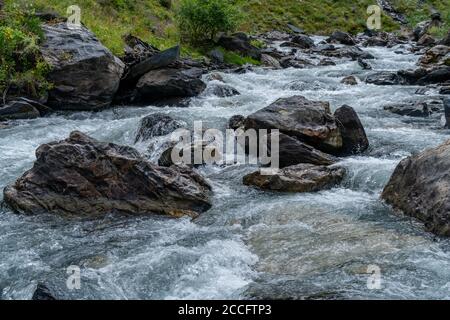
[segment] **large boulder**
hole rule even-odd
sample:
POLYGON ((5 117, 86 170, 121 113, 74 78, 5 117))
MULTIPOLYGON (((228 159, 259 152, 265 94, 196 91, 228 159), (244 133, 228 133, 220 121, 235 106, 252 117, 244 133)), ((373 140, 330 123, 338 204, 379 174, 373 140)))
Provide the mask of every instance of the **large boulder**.
POLYGON ((382 194, 382 198, 388 203, 405 214, 416 218, 424 222, 428 230, 439 235, 450 236, 450 179, 448 178, 450 174, 450 140, 441 145, 405 159, 398 165, 382 194))
POLYGON ((167 135, 180 128, 184 127, 185 123, 174 119, 168 115, 161 113, 157 113, 146 116, 142 119, 134 142, 144 141, 148 140, 153 137, 167 135))
POLYGON ((339 126, 342 138, 343 144, 339 155, 350 155, 359 153, 367 150, 369 146, 369 142, 366 133, 362 124, 357 114, 353 108, 344 104, 343 106, 337 109, 334 114, 336 121, 339 126))
POLYGON ((230 36, 225 35, 219 38, 218 44, 227 50, 233 51, 238 53, 244 56, 250 57, 254 59, 259 61, 261 58, 261 50, 253 45, 252 45, 249 37, 244 33, 237 33, 230 36))
POLYGON ((73 110, 97 110, 110 106, 114 96, 118 89, 120 81, 125 65, 97 40, 93 33, 83 26, 73 29, 68 27, 65 22, 52 25, 43 25, 45 39, 40 49, 45 61, 52 67, 48 77, 49 81, 53 83, 54 87, 49 93, 48 105, 56 109, 73 110))
POLYGON ((141 103, 152 102, 160 100, 164 100, 174 98, 181 98, 197 96, 205 90, 206 85, 200 78, 203 72, 203 70, 195 68, 189 69, 165 68, 162 69, 151 71, 142 77, 138 82, 136 87, 137 93, 136 101, 141 103))
POLYGON ((5 105, 0 107, 0 121, 14 120, 23 119, 34 119, 40 117, 40 113, 37 108, 30 104, 24 101, 13 101, 5 105))
POLYGON ((309 37, 305 35, 301 35, 301 34, 292 38, 291 42, 295 43, 297 46, 298 47, 305 49, 308 49, 315 46, 314 41, 309 37))
POLYGON ((174 217, 186 216, 196 216, 212 207, 209 198, 211 189, 208 183, 200 176, 188 168, 163 168, 146 161, 134 148, 108 143, 100 142, 80 132, 75 131, 65 140, 41 145, 36 152, 36 161, 32 169, 28 171, 13 184, 4 188, 4 200, 15 212, 34 214, 50 212, 60 215, 96 217, 111 213, 135 214, 162 214, 174 217))
POLYGON ((334 152, 342 149, 342 138, 338 127, 333 116, 330 112, 330 107, 327 102, 319 101, 311 101, 302 96, 294 96, 292 97, 279 99, 267 107, 256 112, 247 117, 245 125, 246 129, 265 129, 269 130, 274 129, 279 129, 281 133, 295 137, 301 141, 325 152, 334 152))
POLYGON ((450 79, 450 66, 443 66, 435 68, 434 68, 429 71, 424 77, 420 78, 417 82, 418 85, 422 85, 435 84, 448 82, 450 79))
POLYGON ((277 172, 270 175, 262 175, 260 171, 257 171, 248 175, 243 178, 243 184, 250 186, 255 186, 261 189, 266 190, 282 192, 296 192, 300 193, 307 192, 314 192, 330 188, 336 185, 342 181, 346 173, 345 169, 337 167, 316 166, 309 164, 300 164, 282 169, 277 172))

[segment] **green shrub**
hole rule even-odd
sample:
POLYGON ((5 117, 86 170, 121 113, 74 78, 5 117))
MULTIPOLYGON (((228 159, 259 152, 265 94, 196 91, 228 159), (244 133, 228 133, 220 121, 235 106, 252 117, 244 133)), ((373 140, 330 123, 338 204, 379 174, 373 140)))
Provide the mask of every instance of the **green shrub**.
POLYGON ((49 70, 48 66, 43 60, 40 54, 38 45, 43 37, 43 33, 40 26, 41 22, 37 19, 29 8, 22 8, 14 4, 13 1, 7 1, 3 10, 1 13, 2 17, 0 21, 0 93, 3 97, 3 93, 10 89, 14 90, 16 94, 27 95, 33 97, 38 97, 42 95, 50 88, 50 84, 46 80, 46 76, 49 70))
POLYGON ((220 32, 230 32, 236 30, 241 18, 241 14, 235 2, 230 0, 181 0, 177 14, 177 20, 182 40, 192 43, 198 43, 210 41, 220 32))

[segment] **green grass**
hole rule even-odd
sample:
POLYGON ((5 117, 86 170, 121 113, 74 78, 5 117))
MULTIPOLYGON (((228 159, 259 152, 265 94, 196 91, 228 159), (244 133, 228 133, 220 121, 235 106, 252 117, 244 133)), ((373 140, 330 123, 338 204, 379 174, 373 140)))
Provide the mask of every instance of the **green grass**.
POLYGON ((248 64, 259 65, 262 63, 250 57, 245 57, 231 51, 228 51, 222 48, 218 48, 224 55, 224 62, 231 64, 238 65, 240 66, 248 64))

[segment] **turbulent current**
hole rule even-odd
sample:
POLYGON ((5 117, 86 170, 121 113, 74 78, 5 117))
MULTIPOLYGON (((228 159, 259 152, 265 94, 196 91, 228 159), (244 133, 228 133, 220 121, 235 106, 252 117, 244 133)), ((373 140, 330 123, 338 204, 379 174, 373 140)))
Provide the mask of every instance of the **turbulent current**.
MULTIPOLYGON (((107 216, 100 220, 68 220, 51 214, 34 216, 16 215, 5 207, 0 208, 0 298, 5 299, 30 299, 38 282, 45 283, 65 298, 78 299, 228 299, 251 298, 387 299, 450 298, 450 241, 435 237, 414 220, 395 213, 380 200, 380 193, 401 158, 439 144, 449 138, 450 132, 442 129, 440 117, 422 118, 402 117, 383 110, 383 105, 413 98, 418 87, 408 86, 377 86, 361 83, 356 86, 340 84, 342 77, 353 74, 363 78, 371 71, 363 71, 356 61, 340 61, 337 65, 301 69, 267 70, 259 67, 245 74, 222 74, 225 82, 240 91, 241 95, 224 98, 215 97, 207 92, 192 100, 188 108, 127 107, 95 113, 58 114, 33 120, 19 121, 14 125, 0 130, 0 189, 10 184, 33 165, 36 148, 43 143, 65 139, 72 130, 80 130, 100 140, 133 146, 155 161, 163 140, 153 139, 150 151, 147 143, 133 144, 141 117, 160 111, 190 124, 201 119, 205 127, 224 129, 230 117, 237 114, 248 115, 282 97, 303 95, 310 99, 329 101, 333 110, 344 104, 354 107, 364 125, 371 144, 370 150, 359 156, 342 159, 341 165, 348 169, 348 175, 341 185, 331 190, 308 194, 282 194, 259 191, 242 185, 242 177, 256 168, 247 165, 207 166, 199 169, 214 187, 213 208, 195 220, 184 218, 178 220, 155 216, 131 217, 107 216), (66 288, 67 268, 72 265, 81 267, 81 287, 78 291, 66 288), (371 286, 370 266, 379 268, 380 286, 371 286)), ((370 62, 375 70, 394 70, 412 68, 419 57, 414 54, 395 54, 396 48, 367 48, 377 58, 370 62)), ((438 95, 432 89, 427 95, 438 95)), ((213 79, 207 86, 216 85, 213 79)))

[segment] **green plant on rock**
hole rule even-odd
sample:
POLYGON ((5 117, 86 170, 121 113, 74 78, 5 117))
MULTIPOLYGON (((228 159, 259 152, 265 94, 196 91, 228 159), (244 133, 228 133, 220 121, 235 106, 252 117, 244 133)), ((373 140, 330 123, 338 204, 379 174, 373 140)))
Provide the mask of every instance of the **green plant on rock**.
POLYGON ((41 56, 38 45, 43 37, 43 33, 40 26, 41 22, 34 15, 31 9, 19 7, 11 1, 7 1, 1 13, 2 17, 0 21, 0 92, 3 98, 10 90, 17 94, 38 97, 44 94, 51 87, 46 78, 49 68, 41 56))
POLYGON ((199 43, 212 41, 219 32, 230 32, 235 31, 238 26, 242 16, 238 7, 233 0, 181 0, 178 8, 176 17, 182 40, 192 43, 199 43))

